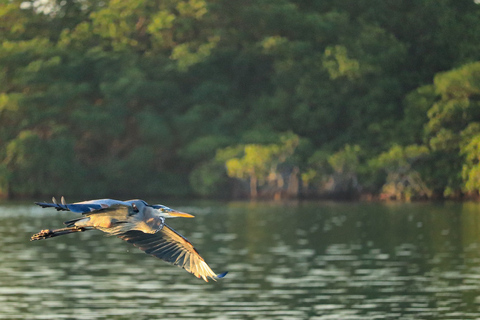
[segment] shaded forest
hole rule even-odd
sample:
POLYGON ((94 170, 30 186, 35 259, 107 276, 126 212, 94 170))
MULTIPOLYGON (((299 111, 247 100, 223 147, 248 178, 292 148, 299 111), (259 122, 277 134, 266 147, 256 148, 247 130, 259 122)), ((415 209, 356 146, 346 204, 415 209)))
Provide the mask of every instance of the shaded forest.
POLYGON ((334 198, 427 199, 477 197, 480 186, 480 4, 472 0, 339 0, 271 0, 249 1, 213 0, 106 0, 62 0, 30 1, 4 0, 0 6, 0 194, 5 198, 59 195, 79 197, 151 197, 168 196, 294 198, 334 198))

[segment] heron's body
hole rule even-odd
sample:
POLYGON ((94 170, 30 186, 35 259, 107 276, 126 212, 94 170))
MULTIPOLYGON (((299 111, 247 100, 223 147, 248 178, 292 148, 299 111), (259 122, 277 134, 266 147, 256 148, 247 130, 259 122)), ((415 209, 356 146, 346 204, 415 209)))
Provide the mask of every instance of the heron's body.
POLYGON ((62 196, 62 203, 57 203, 54 198, 52 203, 35 203, 43 207, 52 207, 60 211, 70 211, 83 214, 81 217, 64 222, 66 228, 51 230, 44 230, 32 236, 30 240, 39 240, 76 232, 80 232, 93 229, 99 230, 111 235, 114 235, 136 246, 145 252, 182 268, 207 282, 208 278, 215 279, 224 277, 226 273, 216 275, 210 268, 189 241, 166 224, 165 219, 169 217, 193 217, 192 215, 176 211, 161 205, 148 205, 144 200, 134 200, 122 201, 110 199, 102 199, 66 204, 62 196))

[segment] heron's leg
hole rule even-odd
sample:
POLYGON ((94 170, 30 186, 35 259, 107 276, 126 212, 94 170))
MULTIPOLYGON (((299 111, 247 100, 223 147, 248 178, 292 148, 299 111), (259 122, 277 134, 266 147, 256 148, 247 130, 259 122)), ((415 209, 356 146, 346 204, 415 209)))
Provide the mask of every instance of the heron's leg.
POLYGON ((31 236, 31 241, 36 240, 40 240, 54 237, 71 233, 78 232, 82 232, 86 230, 86 228, 78 227, 74 226, 76 227, 71 227, 52 230, 48 229, 42 230, 38 233, 35 234, 31 236))

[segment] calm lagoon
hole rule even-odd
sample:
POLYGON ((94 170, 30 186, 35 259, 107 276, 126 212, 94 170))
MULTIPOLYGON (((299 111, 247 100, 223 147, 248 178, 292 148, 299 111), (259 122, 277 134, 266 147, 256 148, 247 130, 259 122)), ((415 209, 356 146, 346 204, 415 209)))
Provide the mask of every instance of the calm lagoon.
POLYGON ((276 319, 480 319, 480 204, 472 203, 349 203, 315 202, 258 203, 240 202, 175 201, 162 204, 196 215, 196 219, 172 219, 167 222, 192 242, 215 272, 229 271, 227 277, 217 282, 206 283, 180 269, 147 255, 119 239, 93 231, 33 242, 29 242, 30 235, 42 229, 60 227, 63 221, 75 217, 73 213, 42 209, 30 204, 0 203, 0 319, 276 319))

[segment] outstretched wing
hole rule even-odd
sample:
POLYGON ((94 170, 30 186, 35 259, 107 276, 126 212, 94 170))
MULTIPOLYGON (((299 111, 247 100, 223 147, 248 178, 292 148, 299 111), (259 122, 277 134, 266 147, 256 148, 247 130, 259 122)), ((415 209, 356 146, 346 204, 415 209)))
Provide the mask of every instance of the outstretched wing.
POLYGON ((86 201, 69 204, 66 203, 64 198, 62 195, 61 203, 57 203, 56 199, 52 197, 52 203, 40 202, 36 202, 34 203, 44 208, 48 207, 52 207, 59 211, 71 211, 75 213, 87 214, 99 210, 110 208, 112 206, 125 206, 130 207, 131 203, 126 202, 112 199, 102 199, 86 201))
POLYGON ((190 242, 185 238, 167 225, 165 224, 161 230, 154 234, 149 234, 139 231, 129 231, 119 236, 118 237, 134 245, 146 253, 178 266, 195 275, 196 277, 201 278, 208 282, 208 278, 215 280, 219 278, 223 278, 227 272, 217 275, 214 273, 190 242))

